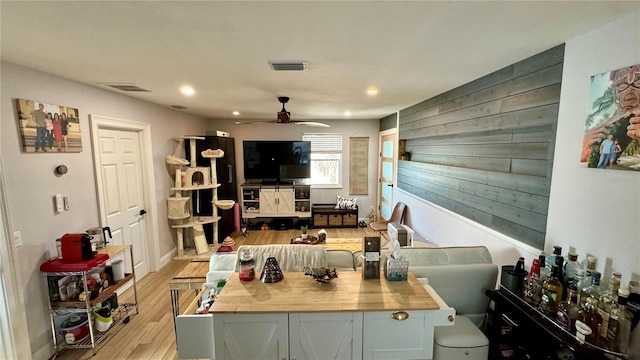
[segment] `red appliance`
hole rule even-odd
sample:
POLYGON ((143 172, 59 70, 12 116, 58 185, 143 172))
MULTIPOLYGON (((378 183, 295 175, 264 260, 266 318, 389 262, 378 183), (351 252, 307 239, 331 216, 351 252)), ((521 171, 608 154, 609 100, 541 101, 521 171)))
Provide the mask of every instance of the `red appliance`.
POLYGON ((62 263, 72 263, 89 260, 93 258, 95 254, 93 252, 91 248, 91 236, 85 233, 80 233, 76 234, 66 234, 61 237, 61 247, 62 263))

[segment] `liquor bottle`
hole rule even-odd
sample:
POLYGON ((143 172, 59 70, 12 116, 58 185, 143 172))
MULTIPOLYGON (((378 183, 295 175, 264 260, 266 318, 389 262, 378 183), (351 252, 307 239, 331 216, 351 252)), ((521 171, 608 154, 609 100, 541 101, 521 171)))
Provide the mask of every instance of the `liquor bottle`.
POLYGON ((632 314, 627 309, 627 305, 629 290, 625 288, 620 288, 617 303, 618 305, 616 309, 611 312, 609 322, 605 345, 607 349, 623 353, 626 353, 628 347, 631 330, 632 314))
POLYGON ((589 255, 588 255, 586 260, 583 262, 582 266, 585 270, 585 277, 587 281, 588 284, 591 284, 591 274, 596 268, 596 263, 597 259, 595 256, 589 255))
POLYGON ((563 271, 565 279, 567 285, 572 282, 575 282, 575 276, 576 270, 579 266, 577 262, 578 256, 578 255, 574 253, 570 253, 568 254, 568 258, 567 260, 563 266, 563 271))
POLYGON ((561 301, 563 301, 566 299, 567 291, 567 284, 566 284, 563 270, 564 262, 564 257, 560 255, 556 255, 555 260, 555 266, 558 268, 556 276, 557 280, 559 281, 562 286, 563 289, 561 301))
POLYGON ((525 280, 523 294, 524 299, 530 304, 536 307, 540 304, 541 292, 542 286, 542 282, 540 278, 540 263, 539 259, 533 259, 531 267, 528 275, 525 280))
POLYGON ((585 304, 579 311, 580 318, 576 322, 576 336, 579 341, 586 342, 597 345, 599 340, 599 332, 602 321, 601 317, 597 312, 598 300, 587 296, 585 304))
MULTIPOLYGON (((629 281, 629 290, 630 294, 629 294, 627 306, 627 310, 631 312, 633 316, 632 328, 636 328, 638 323, 640 322, 640 282, 636 281, 629 281)), ((640 328, 638 328, 638 333, 640 333, 640 328)))
POLYGON ((545 268, 546 258, 544 254, 540 254, 538 258, 540 265, 540 279, 543 281, 547 279, 548 277, 546 273, 545 272, 545 268))
POLYGON ((558 311, 556 320, 564 329, 568 331, 572 334, 576 334, 575 323, 579 318, 579 311, 580 309, 577 302, 577 289, 576 285, 572 283, 568 287, 568 291, 567 300, 560 303, 558 311))
POLYGON ((577 289, 578 300, 580 300, 580 295, 581 289, 586 288, 590 285, 591 280, 589 277, 589 282, 587 282, 587 280, 585 276, 585 270, 581 267, 580 266, 576 268, 574 281, 578 290, 577 289))
POLYGON ((544 273, 548 278, 551 274, 552 270, 552 266, 556 264, 556 256, 560 256, 561 255, 562 247, 556 245, 556 246, 553 247, 553 254, 545 258, 545 262, 544 273))
POLYGON ((562 284, 558 281, 557 276, 560 269, 554 264, 551 269, 551 275, 549 279, 545 280, 543 284, 541 302, 540 307, 541 311, 549 315, 556 316, 558 310, 558 306, 561 301, 563 289, 562 284))
POLYGON ((591 284, 587 287, 580 290, 579 304, 582 308, 586 303, 588 298, 594 298, 595 300, 599 300, 601 295, 600 286, 600 278, 601 274, 596 271, 591 271, 591 284))
POLYGON ((617 307, 617 300, 618 290, 620 286, 621 276, 620 272, 613 272, 609 281, 607 290, 603 291, 600 298, 599 303, 598 312, 601 316, 603 321, 602 324, 600 336, 603 340, 607 338, 608 324, 610 315, 617 307))

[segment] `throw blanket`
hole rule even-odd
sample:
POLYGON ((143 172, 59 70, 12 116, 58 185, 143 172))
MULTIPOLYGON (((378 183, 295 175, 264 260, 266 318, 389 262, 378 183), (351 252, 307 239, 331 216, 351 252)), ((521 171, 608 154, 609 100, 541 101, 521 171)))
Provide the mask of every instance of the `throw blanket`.
POLYGON ((273 244, 275 245, 243 245, 239 247, 237 253, 217 254, 212 255, 210 262, 210 270, 215 271, 233 270, 237 271, 238 262, 236 255, 244 249, 252 249, 256 261, 255 266, 257 277, 260 274, 268 257, 275 257, 280 267, 283 272, 299 272, 303 271, 304 266, 319 267, 327 267, 326 250, 325 246, 309 245, 273 244))

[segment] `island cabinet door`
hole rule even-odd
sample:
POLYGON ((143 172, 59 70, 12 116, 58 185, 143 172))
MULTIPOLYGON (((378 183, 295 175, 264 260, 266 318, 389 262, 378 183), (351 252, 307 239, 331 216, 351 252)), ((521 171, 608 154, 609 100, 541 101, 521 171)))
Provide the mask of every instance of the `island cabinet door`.
POLYGON ((395 315, 396 312, 388 311, 384 312, 364 312, 363 347, 363 358, 374 359, 432 359, 433 355, 434 327, 434 315, 432 311, 411 311, 401 312, 400 316, 395 315), (404 320, 402 315, 408 315, 404 320))
POLYGON ((290 337, 290 360, 356 359, 362 359, 362 329, 363 321, 361 312, 342 312, 338 313, 293 313, 289 314, 290 337))
POLYGON ((213 358, 215 354, 214 347, 214 328, 213 315, 209 314, 196 314, 198 303, 204 296, 208 296, 212 288, 206 285, 187 307, 182 314, 178 315, 175 320, 176 341, 177 351, 180 359, 200 358, 205 358, 209 359, 213 358))
POLYGON ((215 350, 215 360, 240 360, 255 359, 265 360, 270 359, 277 360, 288 359, 288 314, 214 314, 215 350))

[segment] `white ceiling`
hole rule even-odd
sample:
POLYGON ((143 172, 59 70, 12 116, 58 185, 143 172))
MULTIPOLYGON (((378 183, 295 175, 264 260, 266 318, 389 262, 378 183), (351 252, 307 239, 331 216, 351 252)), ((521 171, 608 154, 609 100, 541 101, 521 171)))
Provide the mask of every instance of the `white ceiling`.
POLYGON ((345 119, 345 111, 351 111, 350 119, 378 119, 552 47, 640 8, 640 2, 583 1, 513 1, 509 2, 467 1, 350 1, 68 1, 2 1, 0 5, 1 23, 1 59, 116 92, 123 92, 106 87, 102 83, 132 83, 153 90, 149 93, 125 93, 162 106, 179 105, 188 106, 186 112, 212 119, 273 120, 280 107, 276 96, 291 97, 286 107, 294 120, 318 120, 345 119), (308 61, 310 70, 303 72, 273 72, 268 61, 308 61), (195 97, 183 97, 178 88, 186 84, 195 87, 195 97), (372 86, 380 89, 378 96, 367 96, 365 90, 372 86), (231 115, 233 110, 241 111, 239 118, 231 115))

